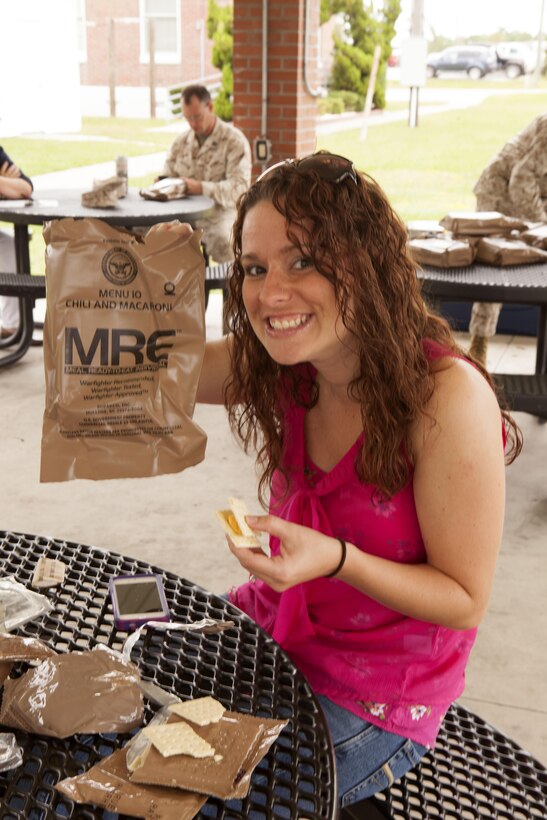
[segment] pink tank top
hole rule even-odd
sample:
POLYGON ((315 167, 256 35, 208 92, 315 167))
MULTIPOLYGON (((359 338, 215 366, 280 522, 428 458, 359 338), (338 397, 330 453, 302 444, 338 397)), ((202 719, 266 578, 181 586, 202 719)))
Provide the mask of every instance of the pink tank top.
MULTIPOLYGON (((432 747, 448 706, 463 692, 465 667, 476 635, 476 629, 460 631, 416 620, 384 606, 340 580, 320 578, 278 593, 258 579, 231 591, 231 600, 257 622, 284 648, 314 689, 345 708, 384 729, 432 747)), ((304 408, 292 407, 287 414, 288 443, 286 464, 291 476, 290 492, 284 496, 285 481, 277 474, 273 476, 270 507, 272 514, 348 541, 365 552, 403 563, 425 563, 426 555, 415 507, 412 480, 390 500, 378 502, 372 485, 361 484, 353 466, 362 444, 362 434, 331 472, 324 473, 308 460, 304 446, 304 408)), ((427 346, 430 359, 445 354, 435 345, 427 346)), ((270 538, 271 554, 279 553, 279 540, 270 538)))

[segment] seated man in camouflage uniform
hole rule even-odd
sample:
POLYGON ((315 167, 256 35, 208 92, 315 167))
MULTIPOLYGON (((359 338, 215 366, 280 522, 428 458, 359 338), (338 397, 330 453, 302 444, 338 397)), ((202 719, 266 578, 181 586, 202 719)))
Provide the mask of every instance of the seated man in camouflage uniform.
MULTIPOLYGON (((474 189, 476 195, 478 211, 498 211, 505 215, 538 222, 547 222, 547 113, 537 117, 521 132, 510 140, 490 162, 481 175, 474 189)), ((469 328, 471 335, 470 353, 485 364, 488 339, 495 334, 501 304, 474 303, 469 328)))
POLYGON ((251 178, 251 153, 248 141, 241 131, 223 121, 215 115, 210 95, 203 85, 190 85, 182 91, 182 112, 191 127, 175 140, 168 153, 161 177, 181 177, 186 183, 188 194, 201 194, 211 197, 215 203, 214 212, 210 218, 197 221, 196 226, 203 228, 203 240, 208 254, 217 262, 225 262, 233 259, 230 243, 230 235, 236 212, 236 203, 239 197, 249 186, 251 178))

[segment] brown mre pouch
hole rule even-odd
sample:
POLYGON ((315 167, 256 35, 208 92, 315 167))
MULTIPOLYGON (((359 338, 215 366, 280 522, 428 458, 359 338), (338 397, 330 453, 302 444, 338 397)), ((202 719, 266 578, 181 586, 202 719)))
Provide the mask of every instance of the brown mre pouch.
POLYGON ((191 820, 197 813, 207 800, 206 796, 192 792, 163 787, 136 784, 129 781, 129 773, 125 761, 126 754, 125 749, 120 749, 102 760, 86 772, 71 778, 66 778, 55 785, 56 789, 77 803, 91 803, 116 813, 129 815, 147 820, 191 820))
POLYGON ((432 220, 411 220, 406 223, 407 230, 409 239, 421 239, 433 237, 443 237, 446 233, 444 228, 436 221, 432 220))
POLYGON ((456 240, 449 237, 433 237, 421 239, 411 239, 408 243, 408 249, 413 260, 419 265, 429 265, 443 268, 458 267, 464 267, 472 264, 475 252, 471 243, 465 240, 456 240))
POLYGON ((93 651, 65 653, 46 659, 38 666, 29 670, 19 678, 6 680, 0 712, 0 724, 42 735, 63 738, 79 733, 128 732, 141 724, 143 715, 143 703, 138 669, 118 653, 103 645, 99 645, 93 651))
POLYGON ((535 247, 538 247, 544 250, 547 250, 547 224, 542 223, 528 228, 519 235, 519 239, 535 247))
POLYGON ((0 687, 9 675, 13 667, 13 663, 6 661, 0 661, 0 687))
POLYGON ((449 213, 440 221, 441 225, 454 234, 461 234, 479 236, 488 236, 494 234, 507 234, 514 230, 523 230, 527 224, 522 220, 506 216, 498 212, 492 211, 462 212, 455 211, 449 213))
MULTIPOLYGON (((215 756, 198 758, 187 755, 174 755, 166 758, 151 744, 130 770, 130 778, 133 782, 182 788, 217 797, 224 800, 245 797, 249 790, 252 772, 286 725, 286 721, 273 720, 230 711, 226 711, 219 721, 205 726, 192 725, 192 729, 215 749, 215 756)), ((168 720, 169 724, 184 722, 172 715, 168 720)))
POLYGON ((525 264, 531 264, 544 261, 547 261, 547 252, 518 240, 508 239, 501 237, 483 237, 477 245, 476 256, 476 261, 481 263, 502 266, 525 264))
POLYGON ((178 472, 203 460, 207 436, 192 420, 199 377, 205 347, 204 258, 200 250, 200 231, 183 234, 172 231, 149 232, 144 238, 92 218, 78 220, 66 218, 47 223, 43 231, 46 242, 47 310, 44 331, 44 360, 46 384, 46 400, 42 436, 41 481, 138 477, 178 472))
POLYGON ((10 633, 0 633, 0 661, 9 661, 14 662, 23 661, 40 660, 57 655, 56 651, 37 638, 14 635, 10 633))

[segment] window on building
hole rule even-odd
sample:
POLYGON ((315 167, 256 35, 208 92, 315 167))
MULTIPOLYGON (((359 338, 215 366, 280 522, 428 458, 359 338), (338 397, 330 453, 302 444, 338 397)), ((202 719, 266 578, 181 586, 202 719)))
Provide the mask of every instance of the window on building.
POLYGON ((76 17, 77 35, 77 41, 78 55, 80 62, 86 62, 87 58, 86 20, 86 0, 74 0, 76 17))
POLYGON ((154 56, 155 62, 166 63, 180 63, 180 0, 141 0, 141 59, 144 63, 150 60, 150 25, 153 24, 154 36, 154 56))

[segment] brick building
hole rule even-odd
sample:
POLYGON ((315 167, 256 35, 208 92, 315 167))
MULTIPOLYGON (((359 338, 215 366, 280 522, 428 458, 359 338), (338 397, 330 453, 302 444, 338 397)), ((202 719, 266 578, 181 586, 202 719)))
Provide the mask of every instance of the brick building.
MULTIPOLYGON (((158 116, 169 116, 170 110, 166 89, 172 86, 202 81, 209 85, 220 81, 219 71, 211 65, 212 42, 208 39, 206 30, 207 0, 74 0, 77 8, 78 34, 82 96, 95 110, 88 113, 109 114, 110 88, 116 88, 116 114, 123 116, 126 112, 148 117, 151 77, 149 39, 151 22, 153 26, 153 83, 156 89, 157 110, 158 116)), ((218 0, 221 5, 230 0, 218 0)))
MULTIPOLYGON (((271 146, 271 159, 306 154, 315 149, 316 97, 319 91, 319 0, 233 0, 234 16, 234 123, 244 131, 252 143, 261 138, 271 146)), ((202 81, 209 86, 220 78, 211 64, 211 43, 206 33, 207 0, 73 0, 77 4, 80 53, 80 73, 83 96, 95 90, 102 98, 103 106, 111 88, 116 88, 116 114, 124 116, 117 97, 127 99, 130 92, 141 100, 141 116, 147 116, 150 80, 149 38, 149 19, 154 22, 154 76, 158 116, 169 115, 165 91, 170 86, 202 81)))

